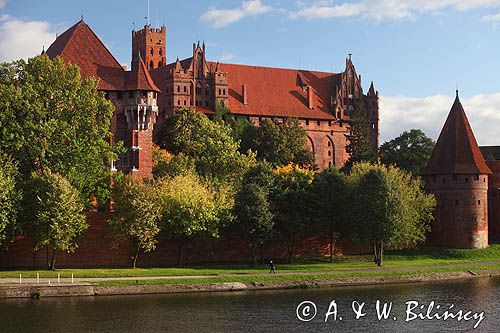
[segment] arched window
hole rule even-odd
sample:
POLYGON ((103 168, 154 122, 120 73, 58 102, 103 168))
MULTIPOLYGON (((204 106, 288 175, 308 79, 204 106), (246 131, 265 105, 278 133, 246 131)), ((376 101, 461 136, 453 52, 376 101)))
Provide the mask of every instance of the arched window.
POLYGON ((158 63, 158 67, 161 67, 162 66, 162 62, 160 60, 158 63))
POLYGON ((154 68, 154 64, 152 60, 150 61, 150 65, 149 69, 153 69, 154 68))
POLYGON ((150 50, 150 54, 153 55, 154 53, 154 51, 152 47, 150 50))
POLYGON ((159 51, 159 55, 162 56, 162 50, 160 47, 159 51))

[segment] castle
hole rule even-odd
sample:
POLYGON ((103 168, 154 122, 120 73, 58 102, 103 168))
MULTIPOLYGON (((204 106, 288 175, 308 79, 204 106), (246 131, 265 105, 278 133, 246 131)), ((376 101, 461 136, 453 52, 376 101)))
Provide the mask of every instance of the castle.
POLYGON ((435 218, 432 227, 430 240, 432 244, 460 248, 483 248, 488 247, 489 239, 500 240, 500 147, 479 147, 459 98, 457 90, 457 95, 428 163, 422 172, 427 190, 435 195, 437 204, 434 214, 435 218))
POLYGON ((130 72, 119 63, 83 19, 57 37, 45 54, 52 58, 59 56, 66 62, 80 66, 82 77, 92 76, 99 80, 98 87, 115 106, 111 129, 114 141, 122 141, 129 150, 113 163, 112 168, 137 175, 142 178, 150 178, 152 173, 152 148, 154 128, 177 109, 183 107, 194 108, 210 117, 214 115, 215 103, 223 103, 234 116, 246 118, 257 125, 264 119, 280 121, 286 118, 298 118, 308 134, 307 144, 314 153, 317 166, 321 170, 331 166, 342 168, 349 157, 346 148, 350 131, 349 121, 356 103, 362 103, 372 128, 374 144, 379 145, 379 98, 372 81, 367 94, 363 94, 361 76, 357 74, 350 56, 346 59, 345 70, 341 73, 335 73, 229 64, 207 61, 205 43, 193 44, 192 57, 170 63, 166 59, 166 27, 153 28, 148 24, 138 31, 132 31, 132 60, 130 72))

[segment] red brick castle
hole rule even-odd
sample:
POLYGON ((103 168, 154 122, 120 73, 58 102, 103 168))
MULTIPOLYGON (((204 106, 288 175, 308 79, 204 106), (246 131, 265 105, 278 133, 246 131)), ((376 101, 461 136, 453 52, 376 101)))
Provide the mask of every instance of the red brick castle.
POLYGON ((489 238, 498 240, 500 235, 500 147, 479 147, 459 98, 458 91, 456 98, 430 158, 422 174, 425 178, 427 190, 436 196, 437 206, 434 214, 435 220, 432 225, 431 242, 436 245, 463 248, 484 248, 488 246, 489 238))
POLYGON ((58 37, 45 53, 50 57, 61 56, 65 61, 80 66, 82 77, 93 76, 99 80, 98 87, 114 105, 116 110, 112 120, 112 130, 115 141, 122 140, 129 151, 111 166, 126 173, 131 172, 140 177, 151 177, 152 163, 152 134, 155 124, 159 124, 177 108, 191 107, 212 117, 216 102, 224 103, 233 115, 246 118, 256 124, 265 119, 283 120, 288 117, 298 118, 308 132, 308 144, 314 153, 318 167, 322 169, 331 166, 341 168, 349 158, 346 148, 350 131, 349 122, 355 103, 364 103, 366 114, 372 125, 374 142, 378 145, 379 133, 379 99, 372 83, 366 96, 361 86, 361 76, 357 74, 350 57, 346 61, 345 70, 341 73, 333 73, 218 63, 207 61, 205 44, 193 44, 192 55, 188 58, 170 63, 166 62, 166 27, 153 28, 149 25, 138 31, 132 31, 132 62, 131 71, 127 71, 115 58, 85 22, 81 20, 58 37))

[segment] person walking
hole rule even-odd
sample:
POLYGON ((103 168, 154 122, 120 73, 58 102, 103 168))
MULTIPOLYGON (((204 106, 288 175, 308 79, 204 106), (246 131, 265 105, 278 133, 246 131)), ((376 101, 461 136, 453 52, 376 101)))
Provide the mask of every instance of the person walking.
POLYGON ((269 263, 270 269, 269 273, 272 274, 270 273, 276 274, 275 268, 276 270, 276 268, 272 260, 271 259, 269 263))

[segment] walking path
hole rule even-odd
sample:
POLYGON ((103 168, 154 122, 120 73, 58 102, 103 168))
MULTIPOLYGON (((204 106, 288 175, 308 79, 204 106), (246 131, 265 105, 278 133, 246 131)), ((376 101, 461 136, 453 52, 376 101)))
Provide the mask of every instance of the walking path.
MULTIPOLYGON (((164 276, 149 276, 127 277, 111 277, 89 278, 80 278, 75 275, 74 279, 64 277, 59 280, 56 278, 40 278, 37 282, 37 278, 22 278, 22 284, 31 285, 55 285, 78 284, 93 283, 106 281, 163 280, 189 279, 217 277, 266 276, 270 275, 266 272, 260 273, 251 273, 204 275, 186 275, 164 276)), ((368 269, 331 270, 325 271, 293 271, 279 272, 279 267, 278 265, 276 275, 323 275, 339 273, 358 273, 384 271, 402 271, 425 270, 449 268, 455 268, 473 266, 485 266, 500 265, 500 260, 498 261, 472 262, 467 263, 440 265, 415 266, 395 267, 375 267, 368 269)), ((0 285, 20 285, 19 278, 0 278, 0 285)))

